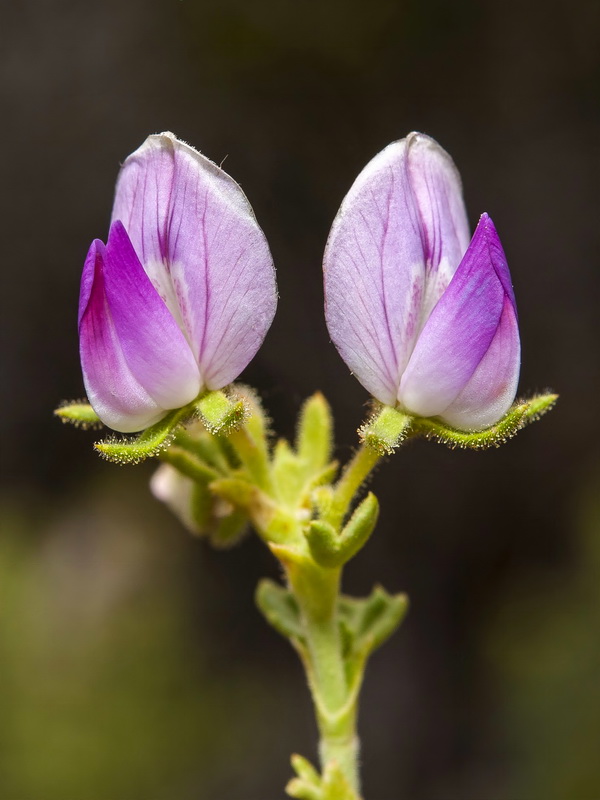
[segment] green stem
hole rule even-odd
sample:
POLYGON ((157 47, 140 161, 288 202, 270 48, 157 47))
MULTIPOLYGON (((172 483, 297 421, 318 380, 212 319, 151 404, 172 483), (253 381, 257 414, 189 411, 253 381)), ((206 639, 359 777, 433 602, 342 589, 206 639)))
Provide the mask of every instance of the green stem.
POLYGON ((351 461, 347 464, 341 477, 335 488, 330 507, 324 519, 336 528, 340 527, 354 497, 364 481, 381 458, 380 454, 368 445, 362 444, 355 453, 351 461))
POLYGON ((356 731, 357 711, 356 697, 350 691, 342 650, 342 642, 337 614, 341 569, 323 569, 314 564, 288 567, 290 586, 299 605, 304 629, 307 650, 303 655, 308 679, 315 706, 320 737, 319 752, 323 772, 332 760, 336 761, 358 798, 359 788, 358 759, 359 743, 356 731))

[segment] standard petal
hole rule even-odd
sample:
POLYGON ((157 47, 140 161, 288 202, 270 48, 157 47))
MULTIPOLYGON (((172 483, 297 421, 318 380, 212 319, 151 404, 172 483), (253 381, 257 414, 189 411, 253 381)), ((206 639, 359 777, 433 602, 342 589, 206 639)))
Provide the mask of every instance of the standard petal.
POLYGON ((394 403, 400 379, 428 310, 444 290, 468 243, 468 231, 458 174, 449 156, 430 137, 412 133, 405 139, 388 146, 369 163, 358 177, 344 200, 332 227, 324 257, 326 317, 330 334, 342 357, 363 385, 383 403, 394 403))
POLYGON ((468 383, 451 405, 443 412, 442 418, 452 426, 460 430, 481 430, 495 424, 510 408, 516 395, 520 368, 520 342, 517 317, 514 306, 509 298, 505 297, 500 323, 490 346, 468 383))
POLYGON ((330 232, 324 257, 325 314, 329 333, 341 356, 365 388, 383 403, 394 403, 399 380, 419 317, 423 292, 425 267, 418 212, 410 185, 406 162, 406 139, 387 146, 361 172, 343 201, 330 232))
POLYGON ((421 416, 441 416, 465 388, 492 344, 500 325, 506 300, 515 312, 514 299, 505 257, 493 224, 487 215, 483 215, 462 261, 449 286, 433 310, 420 335, 401 381, 398 400, 408 410, 421 416))
POLYGON ((117 185, 113 218, 122 220, 147 273, 190 342, 205 385, 212 389, 220 388, 235 379, 255 354, 263 340, 274 316, 277 300, 274 269, 267 242, 240 187, 216 165, 168 132, 150 137, 123 165, 117 185))
POLYGON ((168 410, 185 405, 197 396, 201 388, 198 368, 189 346, 171 315, 144 272, 122 225, 118 221, 112 225, 106 248, 100 241, 94 242, 87 258, 82 279, 80 306, 80 351, 85 384, 89 400, 102 421, 113 429, 128 432, 142 429, 159 420, 168 410))
POLYGON ((418 133, 412 133, 407 138, 407 161, 411 185, 419 212, 420 226, 426 265, 425 293, 420 317, 424 322, 450 282, 469 244, 470 232, 463 199, 460 175, 449 154, 431 137, 418 133))

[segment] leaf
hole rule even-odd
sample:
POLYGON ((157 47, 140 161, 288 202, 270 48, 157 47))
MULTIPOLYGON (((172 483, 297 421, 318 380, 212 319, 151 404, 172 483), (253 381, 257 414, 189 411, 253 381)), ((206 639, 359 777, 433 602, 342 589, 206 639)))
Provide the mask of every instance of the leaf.
POLYGON ((377 522, 379 507, 377 499, 373 493, 369 493, 356 509, 343 530, 339 533, 328 523, 322 520, 314 520, 309 524, 306 535, 311 552, 315 560, 323 567, 332 568, 340 567, 348 561, 365 545, 372 533, 377 522))
POLYGON ((307 474, 311 475, 316 472, 322 471, 330 460, 332 448, 332 417, 329 405, 321 393, 317 392, 305 402, 300 412, 296 442, 296 450, 299 458, 306 466, 307 474))
POLYGON ((255 597, 255 603, 265 618, 276 631, 286 638, 302 643, 304 642, 303 628, 297 603, 290 591, 268 579, 264 579, 259 582, 255 597))
MULTIPOLYGON (((233 508, 230 513, 221 516, 217 513, 214 518, 214 522, 209 534, 210 543, 217 549, 228 549, 237 544, 249 530, 248 516, 243 512, 233 508)), ((218 504, 216 508, 218 513, 218 504)))
POLYGON ((321 780, 320 775, 314 766, 304 757, 298 754, 293 754, 291 758, 291 764, 298 777, 307 782, 312 783, 318 786, 321 780))
POLYGON ((295 507, 299 504, 306 482, 306 471, 297 455, 285 439, 279 439, 274 448, 271 471, 276 498, 283 504, 289 507, 295 507))
POLYGON ((278 512, 277 508, 269 497, 253 484, 241 478, 220 478, 209 484, 210 491, 218 497, 230 503, 236 508, 244 512, 251 520, 258 533, 262 534, 272 521, 278 512))
POLYGON ((184 475, 196 482, 207 483, 221 477, 216 469, 210 466, 195 454, 175 444, 171 444, 165 451, 160 454, 161 459, 170 464, 184 475))
POLYGON ((348 656, 358 655, 365 657, 386 641, 403 621, 408 609, 408 599, 405 594, 391 595, 378 585, 368 598, 357 599, 344 596, 340 597, 338 608, 341 620, 345 629, 344 635, 349 647, 348 656))

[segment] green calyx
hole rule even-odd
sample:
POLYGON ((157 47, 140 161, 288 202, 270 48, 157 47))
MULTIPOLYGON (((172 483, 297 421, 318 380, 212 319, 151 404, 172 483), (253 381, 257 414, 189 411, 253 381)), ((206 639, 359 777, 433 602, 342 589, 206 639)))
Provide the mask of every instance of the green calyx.
POLYGON ((208 431, 214 435, 226 435, 241 426, 249 415, 249 409, 243 398, 238 398, 234 395, 230 396, 224 391, 213 391, 207 393, 194 402, 195 408, 201 420, 208 431))
POLYGON ((65 423, 71 424, 82 429, 98 429, 102 427, 102 423, 89 403, 85 400, 79 401, 66 401, 54 410, 54 414, 65 423))
POLYGON ((358 431, 361 441, 381 456, 391 454, 404 440, 409 434, 412 420, 410 416, 391 406, 376 404, 374 412, 368 421, 358 431))
POLYGON ((381 456, 391 454, 405 439, 420 436, 437 441, 453 448, 480 450, 499 446, 515 436, 517 432, 530 423, 537 420, 554 406, 558 398, 558 394, 549 393, 535 396, 527 400, 517 401, 505 415, 494 426, 478 431, 463 431, 452 428, 438 418, 425 418, 409 415, 394 407, 376 404, 374 412, 370 418, 358 431, 362 442, 381 456))
POLYGON ((156 424, 145 430, 137 436, 131 437, 114 435, 105 440, 95 443, 94 448, 107 460, 123 465, 140 463, 148 458, 157 456, 164 452, 173 441, 178 430, 184 422, 193 414, 193 410, 189 406, 171 412, 156 424))
MULTIPOLYGON (((235 393, 231 396, 221 390, 206 393, 185 407, 172 411, 157 423, 135 436, 119 436, 115 434, 102 441, 95 443, 94 448, 107 460, 120 464, 137 464, 146 459, 163 454, 170 446, 183 425, 195 419, 200 419, 207 431, 214 435, 226 435, 241 427, 249 414, 249 403, 242 391, 238 398, 235 393)), ((64 421, 85 428, 102 426, 100 421, 90 405, 84 402, 73 402, 64 404, 55 410, 55 414, 64 421)))
POLYGON ((525 426, 537 420, 551 409, 558 400, 558 394, 549 393, 535 396, 530 399, 516 402, 500 421, 494 425, 481 431, 459 431, 434 418, 413 418, 411 429, 412 435, 420 436, 440 442, 451 448, 470 449, 480 450, 494 447, 498 447, 513 437, 525 426))

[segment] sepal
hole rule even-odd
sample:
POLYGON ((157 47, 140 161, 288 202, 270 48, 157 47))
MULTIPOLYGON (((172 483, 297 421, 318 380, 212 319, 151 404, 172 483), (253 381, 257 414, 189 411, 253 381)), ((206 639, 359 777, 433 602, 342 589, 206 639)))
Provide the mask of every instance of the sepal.
POLYGON ((128 464, 136 464, 150 457, 156 456, 164 452, 172 442, 182 423, 193 413, 188 406, 170 413, 158 422, 134 438, 120 437, 115 436, 94 444, 95 449, 107 460, 123 465, 128 464))
POLYGON ((54 415, 60 418, 62 422, 71 424, 82 429, 99 429, 103 427, 103 424, 89 403, 85 400, 79 401, 65 401, 58 407, 54 411, 54 415))
POLYGON ((380 455, 390 455, 403 441, 409 432, 412 418, 392 406, 377 404, 373 415, 358 431, 361 441, 380 455))
POLYGON ((433 439, 446 445, 451 448, 472 449, 480 450, 492 447, 498 447, 514 436, 528 424, 537 420, 554 406, 558 398, 557 394, 550 393, 535 396, 529 400, 518 402, 495 425, 480 431, 469 432, 461 431, 451 428, 438 419, 414 417, 411 432, 415 435, 421 435, 428 439, 433 439))
POLYGON ((333 526, 323 520, 314 520, 309 524, 306 535, 312 556, 321 566, 331 568, 340 567, 352 558, 366 543, 374 529, 378 518, 379 506, 377 499, 373 493, 369 493, 356 509, 341 533, 337 532, 333 526))
POLYGON ((196 402, 195 406, 200 417, 208 431, 214 435, 225 435, 238 428, 244 423, 249 414, 247 403, 242 398, 229 397, 224 391, 212 391, 204 395, 196 402))

